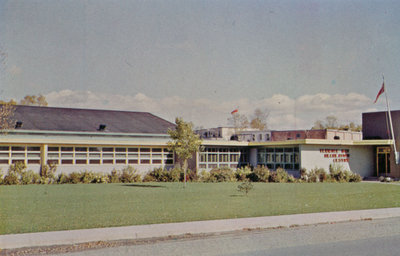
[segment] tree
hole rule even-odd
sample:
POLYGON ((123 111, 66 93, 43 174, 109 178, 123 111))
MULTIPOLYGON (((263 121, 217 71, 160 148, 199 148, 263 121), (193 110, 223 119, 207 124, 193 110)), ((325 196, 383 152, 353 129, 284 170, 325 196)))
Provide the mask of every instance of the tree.
POLYGON ((317 130, 324 129, 324 125, 322 121, 321 120, 317 120, 314 122, 314 126, 312 128, 313 130, 317 130))
POLYGON ((244 115, 240 114, 237 112, 230 115, 232 116, 228 118, 228 123, 234 127, 236 135, 239 131, 249 127, 249 123, 248 118, 244 115))
POLYGON ((189 122, 185 122, 182 118, 177 117, 175 121, 176 125, 175 130, 168 129, 168 133, 172 141, 170 141, 167 143, 169 150, 174 151, 178 158, 183 161, 184 177, 184 187, 186 187, 186 177, 188 165, 188 159, 192 158, 193 154, 201 150, 201 145, 202 141, 199 136, 199 135, 194 133, 193 128, 193 124, 189 122))
POLYGON ((327 129, 334 129, 338 128, 338 124, 337 117, 332 115, 331 116, 327 116, 326 119, 326 125, 325 125, 327 129))
POLYGON ((25 98, 20 101, 20 105, 31 105, 44 106, 48 106, 48 104, 46 100, 45 96, 44 96, 40 94, 39 96, 32 95, 28 95, 24 97, 25 98))
POLYGON ((332 116, 327 116, 325 120, 326 120, 324 124, 324 122, 320 120, 316 120, 312 128, 313 130, 318 129, 330 129, 347 130, 360 132, 362 130, 362 126, 360 125, 358 125, 353 122, 351 122, 347 124, 338 125, 338 118, 337 120, 336 116, 330 115, 332 116))
POLYGON ((17 102, 13 99, 11 99, 11 100, 7 102, 7 101, 0 100, 0 104, 2 105, 7 104, 13 105, 17 105, 17 102))
POLYGON ((269 112, 265 111, 260 110, 262 109, 256 108, 258 109, 255 109, 253 117, 250 123, 250 127, 262 131, 267 129, 267 119, 269 115, 269 112))
POLYGON ((15 123, 13 118, 15 110, 15 105, 13 101, 7 102, 3 102, 3 100, 0 106, 0 131, 4 131, 9 130, 14 128, 15 123))

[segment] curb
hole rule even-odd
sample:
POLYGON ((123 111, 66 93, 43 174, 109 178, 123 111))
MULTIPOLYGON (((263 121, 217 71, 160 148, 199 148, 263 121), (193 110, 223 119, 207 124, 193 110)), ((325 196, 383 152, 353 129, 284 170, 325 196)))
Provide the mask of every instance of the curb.
POLYGON ((236 231, 250 229, 260 229, 297 226, 326 223, 376 219, 395 217, 400 217, 400 208, 383 208, 385 209, 362 210, 333 212, 287 215, 263 217, 231 219, 187 222, 145 225, 75 230, 34 233, 4 235, 0 235, 0 249, 14 249, 28 247, 67 245, 82 243, 103 241, 128 240, 152 238, 161 237, 176 236, 188 234, 201 234, 236 231))

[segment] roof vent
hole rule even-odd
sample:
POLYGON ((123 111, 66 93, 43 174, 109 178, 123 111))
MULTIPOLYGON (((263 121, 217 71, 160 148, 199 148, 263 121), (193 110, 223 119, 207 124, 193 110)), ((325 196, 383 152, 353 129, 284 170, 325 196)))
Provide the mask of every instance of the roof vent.
POLYGON ((99 131, 105 131, 106 128, 106 124, 100 124, 98 130, 99 131))
POLYGON ((21 128, 23 123, 22 121, 17 121, 15 125, 15 129, 21 128))

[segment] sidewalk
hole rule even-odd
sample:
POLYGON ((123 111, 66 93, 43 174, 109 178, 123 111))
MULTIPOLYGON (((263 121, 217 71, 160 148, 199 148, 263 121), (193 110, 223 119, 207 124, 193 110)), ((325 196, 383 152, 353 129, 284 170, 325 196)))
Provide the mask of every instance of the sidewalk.
POLYGON ((304 214, 263 217, 203 221, 145 225, 105 228, 48 232, 5 235, 0 235, 0 249, 10 249, 41 246, 66 245, 81 243, 103 241, 141 239, 160 237, 175 236, 187 234, 199 234, 225 232, 247 229, 285 227, 306 225, 324 223, 386 218, 395 217, 400 217, 400 208, 387 208, 383 209, 363 210, 304 214))

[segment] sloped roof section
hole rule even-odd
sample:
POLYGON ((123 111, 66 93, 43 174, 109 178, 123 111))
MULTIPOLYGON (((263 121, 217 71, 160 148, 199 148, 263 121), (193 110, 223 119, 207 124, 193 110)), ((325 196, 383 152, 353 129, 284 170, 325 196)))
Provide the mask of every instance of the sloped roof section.
POLYGON ((135 112, 107 110, 80 109, 68 108, 25 106, 16 106, 15 114, 13 119, 17 122, 21 122, 19 130, 63 131, 77 132, 126 133, 166 134, 169 128, 174 129, 175 125, 172 123, 147 112, 135 112), (104 130, 101 129, 100 125, 105 125, 104 130))

